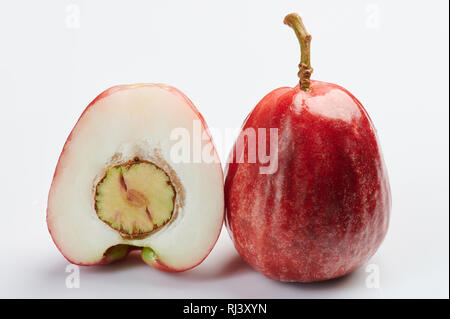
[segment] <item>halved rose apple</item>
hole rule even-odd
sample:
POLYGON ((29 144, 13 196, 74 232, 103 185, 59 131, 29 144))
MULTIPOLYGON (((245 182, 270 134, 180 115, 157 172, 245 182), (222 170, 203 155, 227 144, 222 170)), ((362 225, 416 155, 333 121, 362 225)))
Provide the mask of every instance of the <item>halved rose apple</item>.
POLYGON ((65 257, 73 263, 81 265, 92 265, 108 263, 123 258, 133 249, 142 249, 142 258, 149 264, 164 271, 182 271, 196 266, 209 254, 217 239, 222 226, 224 207, 222 168, 205 122, 193 104, 183 93, 172 87, 159 84, 138 84, 113 87, 100 94, 85 110, 67 140, 57 165, 48 198, 47 221, 49 230, 55 243, 65 257), (179 161, 173 158, 174 141, 170 137, 174 130, 182 128, 193 137, 194 121, 200 122, 203 147, 209 150, 214 161, 203 162, 179 161))

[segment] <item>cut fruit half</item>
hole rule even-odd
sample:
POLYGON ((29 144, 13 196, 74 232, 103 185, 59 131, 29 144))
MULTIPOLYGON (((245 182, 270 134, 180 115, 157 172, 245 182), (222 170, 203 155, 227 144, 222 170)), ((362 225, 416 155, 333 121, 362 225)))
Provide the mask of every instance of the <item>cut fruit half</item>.
POLYGON ((207 256, 217 240, 222 226, 224 209, 222 167, 203 118, 189 99, 173 87, 157 84, 140 84, 114 87, 100 94, 85 110, 67 140, 57 165, 48 198, 47 219, 49 230, 55 243, 65 257, 74 264, 91 265, 107 263, 124 258, 131 249, 141 249, 144 261, 160 270, 177 271, 189 269, 200 263, 207 256), (172 158, 172 148, 178 141, 171 140, 174 130, 182 129, 195 139, 194 129, 196 120, 201 123, 202 147, 210 150, 214 160, 206 162, 179 161, 172 158))

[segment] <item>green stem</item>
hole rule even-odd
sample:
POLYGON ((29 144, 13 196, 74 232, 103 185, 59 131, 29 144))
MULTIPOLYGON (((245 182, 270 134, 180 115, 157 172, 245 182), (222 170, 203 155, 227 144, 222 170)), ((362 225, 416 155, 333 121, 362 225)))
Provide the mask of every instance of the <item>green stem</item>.
POLYGON ((300 88, 305 91, 310 91, 310 78, 313 71, 310 62, 310 45, 312 37, 306 30, 301 18, 297 13, 291 13, 286 16, 283 22, 294 30, 300 44, 301 54, 301 60, 299 66, 299 72, 298 72, 300 88))

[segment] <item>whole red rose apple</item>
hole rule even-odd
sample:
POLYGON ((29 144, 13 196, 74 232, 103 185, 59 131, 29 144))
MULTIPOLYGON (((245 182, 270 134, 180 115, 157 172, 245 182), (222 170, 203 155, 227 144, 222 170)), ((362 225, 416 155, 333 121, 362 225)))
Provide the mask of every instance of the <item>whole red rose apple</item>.
POLYGON ((311 80, 310 49, 311 38, 297 14, 288 14, 284 22, 294 29, 301 45, 300 84, 293 88, 285 87, 276 89, 264 97, 247 118, 229 159, 225 184, 226 224, 237 251, 248 264, 269 278, 284 281, 308 282, 326 280, 342 276, 351 272, 365 263, 375 252, 381 243, 387 231, 391 204, 390 188, 387 174, 374 126, 363 106, 352 94, 338 85, 311 80), (267 152, 275 147, 276 151, 271 156, 271 169, 267 171, 267 152), (251 143, 252 131, 257 135, 257 143, 251 143), (268 138, 269 131, 276 136, 273 140, 268 138))

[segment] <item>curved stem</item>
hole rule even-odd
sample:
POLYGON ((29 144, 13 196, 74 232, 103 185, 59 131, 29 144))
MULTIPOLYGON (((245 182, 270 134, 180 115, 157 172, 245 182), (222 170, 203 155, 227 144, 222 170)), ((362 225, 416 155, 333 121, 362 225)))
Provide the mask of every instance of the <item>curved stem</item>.
POLYGON ((310 78, 313 71, 310 62, 310 45, 312 37, 306 30, 301 18, 297 13, 291 13, 286 16, 283 22, 294 30, 300 44, 301 52, 301 60, 299 66, 299 72, 298 72, 300 88, 305 91, 310 91, 310 78))

